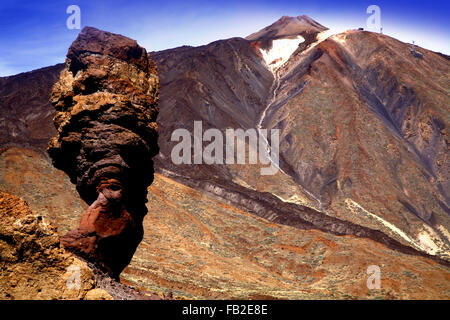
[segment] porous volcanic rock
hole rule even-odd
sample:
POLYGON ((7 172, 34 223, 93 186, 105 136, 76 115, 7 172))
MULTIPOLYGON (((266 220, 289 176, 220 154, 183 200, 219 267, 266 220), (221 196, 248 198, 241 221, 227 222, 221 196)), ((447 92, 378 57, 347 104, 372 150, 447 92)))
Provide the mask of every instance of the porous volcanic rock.
POLYGON ((65 248, 76 253, 90 261, 95 262, 116 278, 130 261, 143 236, 142 221, 147 212, 146 203, 147 187, 152 183, 154 170, 152 159, 159 151, 157 143, 157 125, 159 82, 155 65, 145 50, 132 39, 86 26, 81 32, 68 51, 66 65, 52 91, 51 101, 57 112, 54 119, 57 135, 50 141, 48 152, 56 167, 66 172, 75 184, 80 195, 90 206, 82 216, 79 228, 71 231, 60 239, 65 248))
MULTIPOLYGON (((89 291, 96 288, 96 280, 93 272, 86 263, 73 255, 64 251, 60 246, 56 229, 43 216, 33 213, 24 200, 0 190, 0 299, 84 299, 89 291), (70 279, 77 272, 79 278, 70 279)), ((103 296, 107 297, 109 293, 103 292, 103 296)))
POLYGON ((25 200, 0 189, 0 300, 54 300, 73 300, 77 299, 92 300, 158 300, 162 298, 151 292, 144 292, 126 284, 118 282, 93 264, 88 262, 65 250, 61 246, 57 229, 46 214, 42 214, 31 209, 25 200))

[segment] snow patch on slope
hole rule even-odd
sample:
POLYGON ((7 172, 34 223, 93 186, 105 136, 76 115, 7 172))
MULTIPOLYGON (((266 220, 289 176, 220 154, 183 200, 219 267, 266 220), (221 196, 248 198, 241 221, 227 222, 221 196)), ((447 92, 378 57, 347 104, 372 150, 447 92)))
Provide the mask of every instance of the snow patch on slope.
POLYGON ((345 202, 348 208, 354 213, 358 214, 362 213, 374 219, 379 223, 388 229, 402 238, 407 242, 414 248, 418 250, 423 251, 431 255, 439 255, 448 257, 448 252, 447 248, 441 248, 436 242, 441 242, 433 230, 433 229, 426 225, 423 224, 424 230, 418 234, 416 239, 414 239, 409 236, 404 232, 394 225, 378 216, 370 212, 365 209, 359 204, 350 198, 346 198, 345 202))
POLYGON ((260 51, 266 63, 272 71, 274 71, 283 65, 290 57, 298 47, 300 43, 304 42, 306 40, 300 35, 293 39, 281 39, 273 40, 272 44, 272 48, 268 50, 260 49, 260 51))
POLYGON ((413 245, 414 248, 420 248, 416 242, 400 229, 394 225, 385 220, 378 216, 370 212, 365 209, 359 204, 353 200, 349 198, 345 198, 345 202, 347 206, 352 212, 357 213, 362 213, 374 219, 378 222, 380 223, 402 238, 407 242, 413 245))
POLYGON ((329 37, 334 35, 337 33, 333 30, 329 29, 329 30, 324 31, 317 34, 317 41, 312 45, 315 45, 325 40, 329 37))
POLYGON ((317 40, 309 45, 307 49, 302 53, 304 54, 310 52, 312 49, 322 42, 329 38, 330 38, 339 42, 343 44, 345 44, 346 38, 346 34, 345 32, 333 30, 329 29, 324 31, 317 34, 317 40))

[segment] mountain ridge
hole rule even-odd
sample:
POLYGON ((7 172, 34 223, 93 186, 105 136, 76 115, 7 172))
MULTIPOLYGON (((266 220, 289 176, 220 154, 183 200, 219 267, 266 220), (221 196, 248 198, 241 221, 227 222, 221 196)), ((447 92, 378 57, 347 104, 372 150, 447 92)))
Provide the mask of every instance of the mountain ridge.
POLYGON ((288 37, 296 35, 301 35, 305 33, 317 33, 322 32, 328 29, 316 21, 305 15, 294 17, 284 16, 272 24, 250 35, 245 38, 246 40, 255 41, 260 40, 263 38, 278 39, 276 38, 288 37))

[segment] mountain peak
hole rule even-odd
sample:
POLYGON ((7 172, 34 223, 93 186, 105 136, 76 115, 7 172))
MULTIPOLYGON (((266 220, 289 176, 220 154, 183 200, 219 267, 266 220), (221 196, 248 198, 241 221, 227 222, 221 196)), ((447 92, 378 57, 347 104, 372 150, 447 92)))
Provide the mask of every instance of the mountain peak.
POLYGON ((278 20, 272 24, 248 36, 246 39, 252 41, 256 40, 269 39, 275 39, 284 38, 301 35, 305 33, 319 33, 328 29, 322 25, 308 16, 306 15, 301 15, 296 17, 283 16, 278 20))

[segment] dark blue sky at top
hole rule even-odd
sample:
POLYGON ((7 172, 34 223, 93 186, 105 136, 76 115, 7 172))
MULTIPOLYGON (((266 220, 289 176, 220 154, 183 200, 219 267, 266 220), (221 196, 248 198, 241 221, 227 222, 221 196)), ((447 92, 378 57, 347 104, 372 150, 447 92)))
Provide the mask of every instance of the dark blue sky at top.
POLYGON ((108 31, 125 35, 135 39, 149 51, 161 50, 184 45, 202 45, 213 41, 237 36, 244 37, 272 23, 284 15, 295 16, 305 14, 331 29, 338 31, 359 27, 365 27, 368 16, 366 10, 368 6, 374 4, 381 8, 381 22, 384 33, 405 42, 414 41, 419 45, 428 49, 450 54, 450 1, 383 1, 295 0, 248 1, 242 0, 213 1, 193 0, 160 1, 126 0, 97 1, 93 0, 45 1, 0 0, 0 76, 5 76, 63 62, 68 48, 80 30, 69 30, 66 26, 66 21, 69 16, 66 12, 67 7, 73 3, 81 8, 81 27, 92 26, 108 31))

